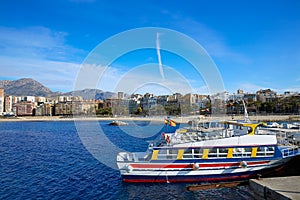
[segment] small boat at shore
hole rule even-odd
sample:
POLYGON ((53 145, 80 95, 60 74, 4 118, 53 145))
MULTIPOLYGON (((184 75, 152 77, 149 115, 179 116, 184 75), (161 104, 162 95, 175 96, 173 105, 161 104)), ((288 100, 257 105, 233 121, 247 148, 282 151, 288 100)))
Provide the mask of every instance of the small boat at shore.
POLYGON ((300 129, 300 123, 299 122, 295 122, 291 124, 288 124, 286 125, 288 129, 300 129))
POLYGON ((283 124, 279 124, 276 122, 270 122, 266 123, 263 123, 263 127, 270 128, 283 128, 283 124))
POLYGON ((174 133, 162 133, 163 140, 156 144, 150 143, 147 152, 120 152, 117 156, 117 163, 123 182, 215 182, 244 180, 255 178, 259 175, 263 176, 275 170, 280 169, 284 166, 293 158, 300 155, 298 147, 290 144, 286 145, 279 144, 275 134, 256 134, 259 123, 249 123, 225 122, 226 130, 218 131, 214 134, 202 132, 192 132, 181 130, 174 133), (232 125, 243 132, 237 134, 232 131, 232 125))
POLYGON ((121 121, 117 120, 115 120, 109 123, 110 126, 124 126, 129 124, 126 122, 121 121))

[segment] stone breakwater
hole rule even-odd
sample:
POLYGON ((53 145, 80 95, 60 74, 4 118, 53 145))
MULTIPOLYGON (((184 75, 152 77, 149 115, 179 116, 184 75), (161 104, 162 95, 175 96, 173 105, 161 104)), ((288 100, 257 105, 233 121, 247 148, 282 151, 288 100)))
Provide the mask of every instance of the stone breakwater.
MULTIPOLYGON (((163 123, 166 116, 144 117, 74 117, 46 116, 28 116, 26 117, 9 117, 5 118, 5 117, 0 118, 0 122, 11 121, 72 121, 76 120, 97 121, 110 121, 114 120, 129 121, 148 121, 159 122, 163 123)), ((207 116, 197 115, 199 116, 193 115, 195 116, 173 117, 171 115, 171 119, 178 123, 187 123, 192 120, 198 119, 201 122, 223 121, 234 120, 243 120, 245 116, 207 116)), ((300 116, 296 115, 260 115, 258 116, 249 116, 250 120, 253 121, 265 122, 274 121, 300 121, 300 116)))

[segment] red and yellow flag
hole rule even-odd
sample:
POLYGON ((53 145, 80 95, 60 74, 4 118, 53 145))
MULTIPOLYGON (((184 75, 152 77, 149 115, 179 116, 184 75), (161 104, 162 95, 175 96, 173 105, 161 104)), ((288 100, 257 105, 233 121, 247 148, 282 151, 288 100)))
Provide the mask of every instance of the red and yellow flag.
POLYGON ((172 126, 176 126, 176 122, 170 119, 165 119, 164 122, 166 125, 172 126))

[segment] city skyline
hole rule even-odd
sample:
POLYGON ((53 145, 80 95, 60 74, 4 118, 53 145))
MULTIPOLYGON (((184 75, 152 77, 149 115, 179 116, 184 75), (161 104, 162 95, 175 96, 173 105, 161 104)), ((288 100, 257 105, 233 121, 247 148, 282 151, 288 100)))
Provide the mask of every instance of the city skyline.
MULTIPOLYGON (((131 29, 147 27, 161 27, 177 31, 193 39, 203 47, 216 65, 223 80, 225 90, 233 93, 239 88, 250 93, 269 88, 279 93, 286 91, 300 92, 300 76, 298 72, 300 60, 300 42, 298 38, 300 30, 300 16, 299 11, 300 5, 299 1, 247 1, 239 2, 233 1, 219 2, 191 1, 187 3, 182 3, 178 1, 132 1, 128 2, 116 1, 78 0, 44 2, 31 0, 24 2, 7 1, 2 3, 0 10, 0 31, 1 53, 0 58, 1 80, 14 80, 24 77, 31 77, 45 85, 53 91, 71 91, 81 64, 89 54, 98 44, 115 35, 131 29)), ((164 36, 158 34, 153 36, 155 49, 147 49, 131 52, 118 58, 110 65, 105 77, 99 84, 99 89, 106 91, 114 91, 112 84, 121 80, 119 79, 138 66, 152 64, 145 70, 135 75, 137 79, 152 78, 155 83, 134 89, 141 94, 148 89, 150 93, 173 92, 168 88, 158 83, 158 76, 172 84, 172 88, 178 88, 178 92, 184 93, 187 87, 183 83, 188 79, 188 86, 196 93, 209 93, 205 82, 199 73, 195 73, 193 66, 185 60, 175 55, 160 49, 164 42, 164 36)))

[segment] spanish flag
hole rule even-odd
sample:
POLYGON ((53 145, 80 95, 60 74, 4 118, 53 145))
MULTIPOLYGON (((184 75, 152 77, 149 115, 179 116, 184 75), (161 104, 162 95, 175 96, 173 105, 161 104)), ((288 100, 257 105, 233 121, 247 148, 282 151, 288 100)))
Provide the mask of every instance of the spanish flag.
POLYGON ((168 118, 169 119, 165 119, 164 122, 166 125, 172 126, 176 126, 176 122, 168 118))

